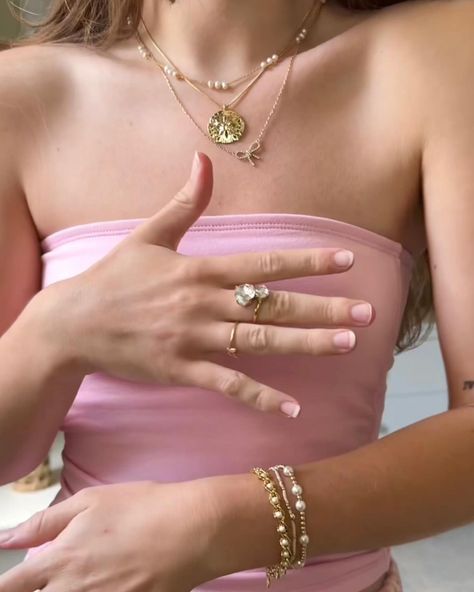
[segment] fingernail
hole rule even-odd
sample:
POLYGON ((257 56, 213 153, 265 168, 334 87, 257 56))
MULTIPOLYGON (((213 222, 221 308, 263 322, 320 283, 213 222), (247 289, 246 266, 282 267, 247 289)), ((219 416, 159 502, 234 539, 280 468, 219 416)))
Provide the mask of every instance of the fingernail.
POLYGON ((354 332, 350 331, 344 331, 338 333, 334 335, 333 340, 334 344, 338 347, 346 349, 347 348, 352 348, 355 344, 355 336, 354 332))
POLYGON ((353 252, 346 250, 341 250, 336 252, 334 256, 334 260, 336 264, 337 265, 341 267, 347 267, 353 262, 354 256, 353 252))
POLYGON ((354 320, 361 322, 367 322, 371 319, 372 315, 372 306, 368 303, 363 303, 355 305, 351 308, 351 315, 354 320))
POLYGON ((199 152, 197 151, 195 151, 193 160, 192 165, 191 175, 194 177, 197 173, 199 169, 200 163, 200 159, 199 152))
POLYGON ((301 408, 299 404, 289 401, 284 401, 280 406, 280 410, 285 416, 289 417, 294 418, 298 416, 301 408))

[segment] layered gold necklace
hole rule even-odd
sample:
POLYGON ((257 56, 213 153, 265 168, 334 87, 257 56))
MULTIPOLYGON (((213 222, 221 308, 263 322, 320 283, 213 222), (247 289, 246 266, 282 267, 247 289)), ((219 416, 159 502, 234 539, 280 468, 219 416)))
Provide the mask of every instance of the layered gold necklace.
MULTIPOLYGON (((160 68, 169 89, 185 114, 203 135, 221 149, 240 160, 246 161, 255 166, 254 159, 260 159, 258 152, 262 149, 262 139, 270 121, 275 113, 297 53, 308 32, 308 28, 315 23, 326 0, 314 0, 312 7, 306 13, 295 37, 277 55, 276 53, 261 61, 259 65, 240 77, 229 82, 212 80, 202 81, 186 76, 168 57, 153 38, 145 23, 141 20, 146 33, 150 39, 152 45, 167 62, 162 64, 148 47, 139 32, 135 32, 139 51, 143 58, 150 60, 160 68), (290 58, 287 71, 268 116, 257 137, 245 151, 235 151, 223 146, 240 140, 248 126, 240 113, 233 108, 268 69, 280 62, 282 56, 288 53, 293 45, 294 50, 290 58), (169 78, 185 82, 195 90, 206 97, 220 108, 218 112, 213 113, 208 122, 207 132, 198 124, 186 108, 178 96, 169 78), (227 91, 237 86, 249 78, 252 74, 256 74, 245 87, 231 100, 225 103, 218 102, 200 87, 206 87, 221 91, 227 91)), ((128 23, 132 24, 129 18, 128 23)))

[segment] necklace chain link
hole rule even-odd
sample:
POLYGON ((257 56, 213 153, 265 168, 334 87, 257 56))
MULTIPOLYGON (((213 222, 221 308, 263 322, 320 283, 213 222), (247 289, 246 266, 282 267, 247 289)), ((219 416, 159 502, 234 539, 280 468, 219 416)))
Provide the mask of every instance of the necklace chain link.
MULTIPOLYGON (((196 121, 178 96, 170 80, 168 73, 153 53, 149 50, 137 29, 135 36, 138 42, 138 48, 142 57, 153 62, 160 70, 171 93, 183 112, 204 137, 211 141, 218 148, 242 161, 246 161, 255 167, 254 159, 260 159, 261 157, 258 153, 262 148, 262 142, 263 136, 272 118, 275 114, 285 87, 295 59, 299 51, 300 42, 296 42, 294 51, 291 55, 286 73, 270 111, 257 137, 246 150, 239 150, 237 151, 226 148, 223 144, 213 139, 196 121)), ((240 119, 238 114, 229 110, 229 107, 242 97, 263 73, 266 69, 262 67, 256 76, 246 88, 229 103, 223 105, 223 110, 212 117, 221 114, 230 114, 240 119)), ((322 6, 327 0, 314 0, 313 6, 307 14, 305 20, 317 5, 318 11, 311 25, 316 21, 320 13, 322 6)), ((215 101, 192 83, 187 80, 193 88, 206 96, 220 107, 222 105, 215 101)), ((243 130, 244 124, 242 119, 241 124, 243 130)))
POLYGON ((304 16, 297 30, 298 34, 277 54, 273 54, 248 72, 235 79, 228 82, 209 80, 205 82, 185 76, 156 42, 148 28, 142 17, 139 18, 152 44, 155 48, 168 63, 164 68, 166 73, 171 74, 179 80, 184 80, 189 83, 204 86, 218 90, 226 90, 246 80, 256 72, 260 70, 265 70, 267 67, 275 65, 279 60, 281 56, 289 52, 294 42, 299 43, 306 37, 307 29, 303 27, 309 19, 315 8, 315 1, 304 16))

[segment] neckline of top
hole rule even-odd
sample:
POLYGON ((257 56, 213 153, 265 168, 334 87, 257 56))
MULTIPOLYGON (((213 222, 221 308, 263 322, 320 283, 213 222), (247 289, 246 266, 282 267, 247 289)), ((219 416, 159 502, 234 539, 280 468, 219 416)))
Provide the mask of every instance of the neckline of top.
MULTIPOLYGON (((304 214, 268 212, 260 213, 203 215, 189 228, 187 232, 204 231, 210 229, 223 230, 234 227, 259 228, 271 227, 290 228, 299 228, 329 232, 343 236, 349 236, 397 255, 405 262, 413 264, 416 256, 411 252, 400 242, 366 228, 333 218, 304 214)), ((132 230, 138 225, 144 222, 148 218, 124 218, 126 219, 105 220, 68 226, 45 236, 41 241, 41 247, 44 253, 76 238, 86 238, 101 235, 123 234, 132 230)))

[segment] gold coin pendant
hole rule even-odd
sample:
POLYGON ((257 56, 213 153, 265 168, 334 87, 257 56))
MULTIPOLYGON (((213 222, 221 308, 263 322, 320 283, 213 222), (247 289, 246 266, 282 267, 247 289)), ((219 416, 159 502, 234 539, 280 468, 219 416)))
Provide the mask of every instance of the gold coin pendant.
POLYGON ((238 141, 242 136, 245 129, 245 121, 238 113, 233 110, 224 107, 224 108, 213 114, 208 123, 208 132, 212 140, 217 143, 227 144, 238 141))

